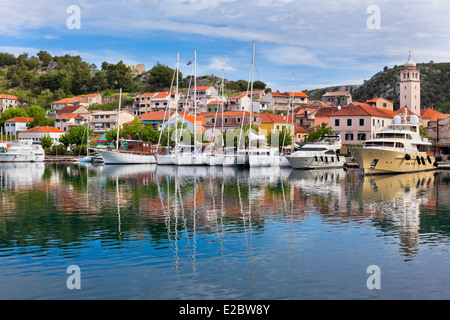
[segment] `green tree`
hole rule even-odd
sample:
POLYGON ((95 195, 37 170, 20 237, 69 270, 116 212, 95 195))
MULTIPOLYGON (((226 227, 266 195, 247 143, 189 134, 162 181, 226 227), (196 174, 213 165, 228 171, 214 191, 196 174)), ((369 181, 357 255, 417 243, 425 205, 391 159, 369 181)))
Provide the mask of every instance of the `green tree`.
POLYGON ((102 62, 102 69, 105 73, 107 82, 109 88, 118 89, 122 88, 124 91, 128 91, 132 87, 133 83, 133 77, 131 69, 124 64, 121 60, 118 64, 110 64, 106 62, 102 62))
POLYGON ((325 123, 323 123, 320 125, 315 126, 314 131, 310 132, 308 136, 305 140, 307 142, 311 142, 318 141, 325 135, 335 135, 335 132, 325 123))
POLYGON ((79 146, 88 144, 87 143, 87 139, 91 138, 93 134, 93 130, 84 126, 79 126, 71 128, 66 134, 65 134, 60 138, 60 142, 65 145, 74 145, 79 146))
MULTIPOLYGON (((173 85, 175 85, 175 81, 174 76, 175 70, 165 65, 161 65, 158 61, 155 66, 149 71, 148 85, 150 86, 150 90, 155 91, 161 91, 165 89, 169 89, 172 83, 172 79, 174 79, 173 85)), ((179 82, 182 82, 183 77, 181 72, 179 72, 179 82)))
POLYGON ((25 109, 14 108, 10 108, 5 111, 0 118, 0 126, 2 126, 5 121, 16 117, 28 117, 28 115, 25 109))
POLYGON ((49 136, 42 136, 40 140, 41 144, 44 149, 50 149, 52 147, 53 143, 53 141, 51 137, 49 136))
POLYGON ((283 148, 290 147, 292 142, 292 133, 290 129, 288 130, 273 130, 268 133, 267 137, 267 141, 268 145, 279 148, 279 151, 282 151, 283 148), (274 139, 274 141, 271 140, 274 139))
POLYGON ((29 117, 33 117, 33 118, 41 116, 45 117, 46 115, 45 109, 37 105, 30 105, 26 110, 27 113, 29 117))
POLYGON ((47 67, 52 60, 52 56, 46 51, 39 51, 37 54, 38 57, 41 62, 43 67, 47 67))

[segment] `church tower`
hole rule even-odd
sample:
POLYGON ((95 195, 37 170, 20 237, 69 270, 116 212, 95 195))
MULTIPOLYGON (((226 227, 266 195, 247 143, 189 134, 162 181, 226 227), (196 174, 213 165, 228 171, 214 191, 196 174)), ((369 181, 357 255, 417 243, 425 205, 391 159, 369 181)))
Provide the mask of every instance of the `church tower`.
POLYGON ((401 70, 400 89, 400 108, 406 108, 420 117, 421 102, 420 104, 421 99, 420 94, 421 90, 420 71, 417 69, 416 64, 412 59, 410 53, 408 61, 404 65, 403 69, 401 70))

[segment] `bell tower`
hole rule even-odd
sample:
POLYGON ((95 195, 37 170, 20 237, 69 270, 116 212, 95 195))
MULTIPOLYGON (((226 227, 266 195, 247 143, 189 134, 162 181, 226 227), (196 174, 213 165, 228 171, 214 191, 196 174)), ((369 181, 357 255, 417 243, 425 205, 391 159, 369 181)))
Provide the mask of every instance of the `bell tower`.
POLYGON ((421 90, 420 71, 417 69, 416 64, 411 57, 411 52, 410 52, 408 61, 404 65, 403 69, 401 70, 400 87, 400 109, 405 107, 410 111, 420 116, 421 103, 420 104, 421 99, 420 94, 421 90))

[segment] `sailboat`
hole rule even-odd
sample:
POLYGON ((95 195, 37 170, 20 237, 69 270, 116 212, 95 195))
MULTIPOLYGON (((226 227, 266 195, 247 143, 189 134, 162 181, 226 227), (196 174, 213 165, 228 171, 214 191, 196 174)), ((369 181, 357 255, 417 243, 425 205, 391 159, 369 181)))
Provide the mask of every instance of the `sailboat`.
MULTIPOLYGON (((292 97, 291 122, 291 126, 293 131, 291 141, 291 155, 294 151, 295 137, 295 130, 294 115, 295 103, 294 105, 295 95, 295 88, 294 84, 295 80, 295 74, 293 74, 293 83, 292 88, 293 86, 292 97)), ((280 159, 279 163, 280 167, 292 167, 292 166, 287 157, 283 154, 284 155, 280 155, 280 159)), ((284 144, 286 135, 286 131, 283 140, 283 150, 285 149, 285 145, 284 144)), ((289 113, 288 112, 286 119, 286 128, 287 126, 289 117, 289 113)))
MULTIPOLYGON (((169 147, 168 149, 168 153, 166 154, 157 154, 156 157, 156 161, 158 165, 172 165, 176 164, 176 155, 174 152, 170 152, 169 147)), ((177 117, 178 101, 178 89, 179 67, 179 51, 177 54, 177 61, 176 72, 174 73, 174 77, 176 73, 176 81, 175 104, 175 108, 176 108, 174 117, 177 117)), ((166 116, 168 109, 169 111, 168 113, 170 117, 170 103, 169 103, 166 109, 166 111, 163 122, 163 126, 161 129, 160 138, 158 143, 158 147, 159 146, 164 126, 164 122, 166 121, 166 116)), ((177 131, 178 123, 178 122, 175 123, 177 131)), ((170 93, 171 95, 172 90, 172 86, 171 84, 170 93)), ((176 132, 176 139, 178 139, 178 133, 176 132)), ((169 131, 169 127, 167 127, 168 133, 169 131)), ((168 137, 168 144, 170 140, 168 137)), ((175 153, 177 151, 176 147, 175 149, 175 153)), ((173 85, 173 80, 172 83, 173 85)))
POLYGON ((216 116, 214 124, 214 129, 212 135, 215 138, 212 142, 212 149, 208 153, 204 155, 205 164, 211 166, 223 166, 225 156, 224 151, 223 131, 224 107, 224 69, 222 69, 221 98, 221 111, 222 115, 221 120, 221 137, 220 141, 221 145, 220 151, 222 152, 218 153, 217 150, 215 141, 216 135, 215 125, 217 122, 218 109, 216 109, 216 116))
POLYGON ((93 161, 93 157, 89 155, 89 131, 88 122, 86 122, 86 136, 87 140, 86 145, 86 157, 79 158, 79 162, 82 163, 89 163, 93 161))
POLYGON ((204 160, 203 154, 198 152, 197 139, 196 141, 197 125, 197 96, 196 73, 196 64, 197 50, 195 50, 194 61, 194 146, 189 146, 185 145, 183 146, 179 145, 175 158, 176 159, 175 164, 179 166, 187 166, 204 165, 205 161, 204 160))
POLYGON ((121 107, 121 103, 122 89, 120 89, 119 100, 118 118, 117 125, 117 131, 116 150, 109 150, 95 149, 96 152, 101 155, 103 159, 105 164, 153 164, 157 162, 155 156, 158 150, 158 146, 154 146, 147 142, 140 141, 134 140, 124 140, 124 148, 119 149, 120 116, 121 107))
MULTIPOLYGON (((248 154, 248 165, 251 167, 279 166, 280 162, 280 158, 278 154, 278 150, 274 148, 266 146, 260 147, 254 147, 252 142, 256 142, 261 145, 260 141, 266 141, 265 137, 254 134, 251 130, 253 110, 253 104, 251 99, 250 112, 250 121, 249 148, 247 154, 243 151, 242 151, 245 161, 248 154)), ((253 42, 253 55, 252 59, 251 80, 251 93, 250 97, 254 96, 253 95, 253 78, 255 55, 255 42, 253 42)))

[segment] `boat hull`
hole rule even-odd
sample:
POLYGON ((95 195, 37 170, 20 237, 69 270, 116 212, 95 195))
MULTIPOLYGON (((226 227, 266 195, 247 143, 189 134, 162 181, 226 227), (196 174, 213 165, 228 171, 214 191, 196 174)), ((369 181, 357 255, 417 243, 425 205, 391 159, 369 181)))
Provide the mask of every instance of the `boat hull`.
POLYGON ((224 161, 225 155, 221 154, 210 154, 205 156, 205 164, 211 166, 222 166, 224 161))
POLYGON ((200 166, 205 164, 204 158, 202 154, 200 153, 181 153, 177 155, 175 165, 182 166, 200 166))
POLYGON ((15 154, 9 153, 11 154, 5 153, 4 154, 0 154, 0 162, 43 162, 45 158, 44 154, 35 155, 15 154))
POLYGON ((345 163, 345 157, 334 157, 314 156, 310 156, 288 156, 287 158, 289 162, 294 169, 316 169, 337 168, 343 168, 345 163))
POLYGON ((156 155, 156 161, 158 165, 172 165, 176 164, 176 156, 174 155, 156 155))
POLYGON ((281 160, 279 156, 270 154, 266 155, 251 155, 253 154, 249 155, 249 166, 252 167, 278 167, 280 166, 280 162, 281 160))
POLYGON ((105 164, 156 164, 156 160, 155 156, 151 155, 144 155, 120 152, 104 150, 94 150, 99 153, 103 159, 105 164))
POLYGON ((222 165, 225 167, 229 167, 238 166, 237 161, 237 156, 233 154, 231 155, 226 155, 224 156, 222 165))
POLYGON ((407 173, 427 171, 436 169, 435 163, 435 159, 422 152, 410 153, 382 149, 368 148, 356 148, 350 151, 357 162, 359 167, 363 170, 364 174, 370 175, 375 174, 400 173, 407 173), (408 156, 409 154, 409 160, 407 160, 408 156))

